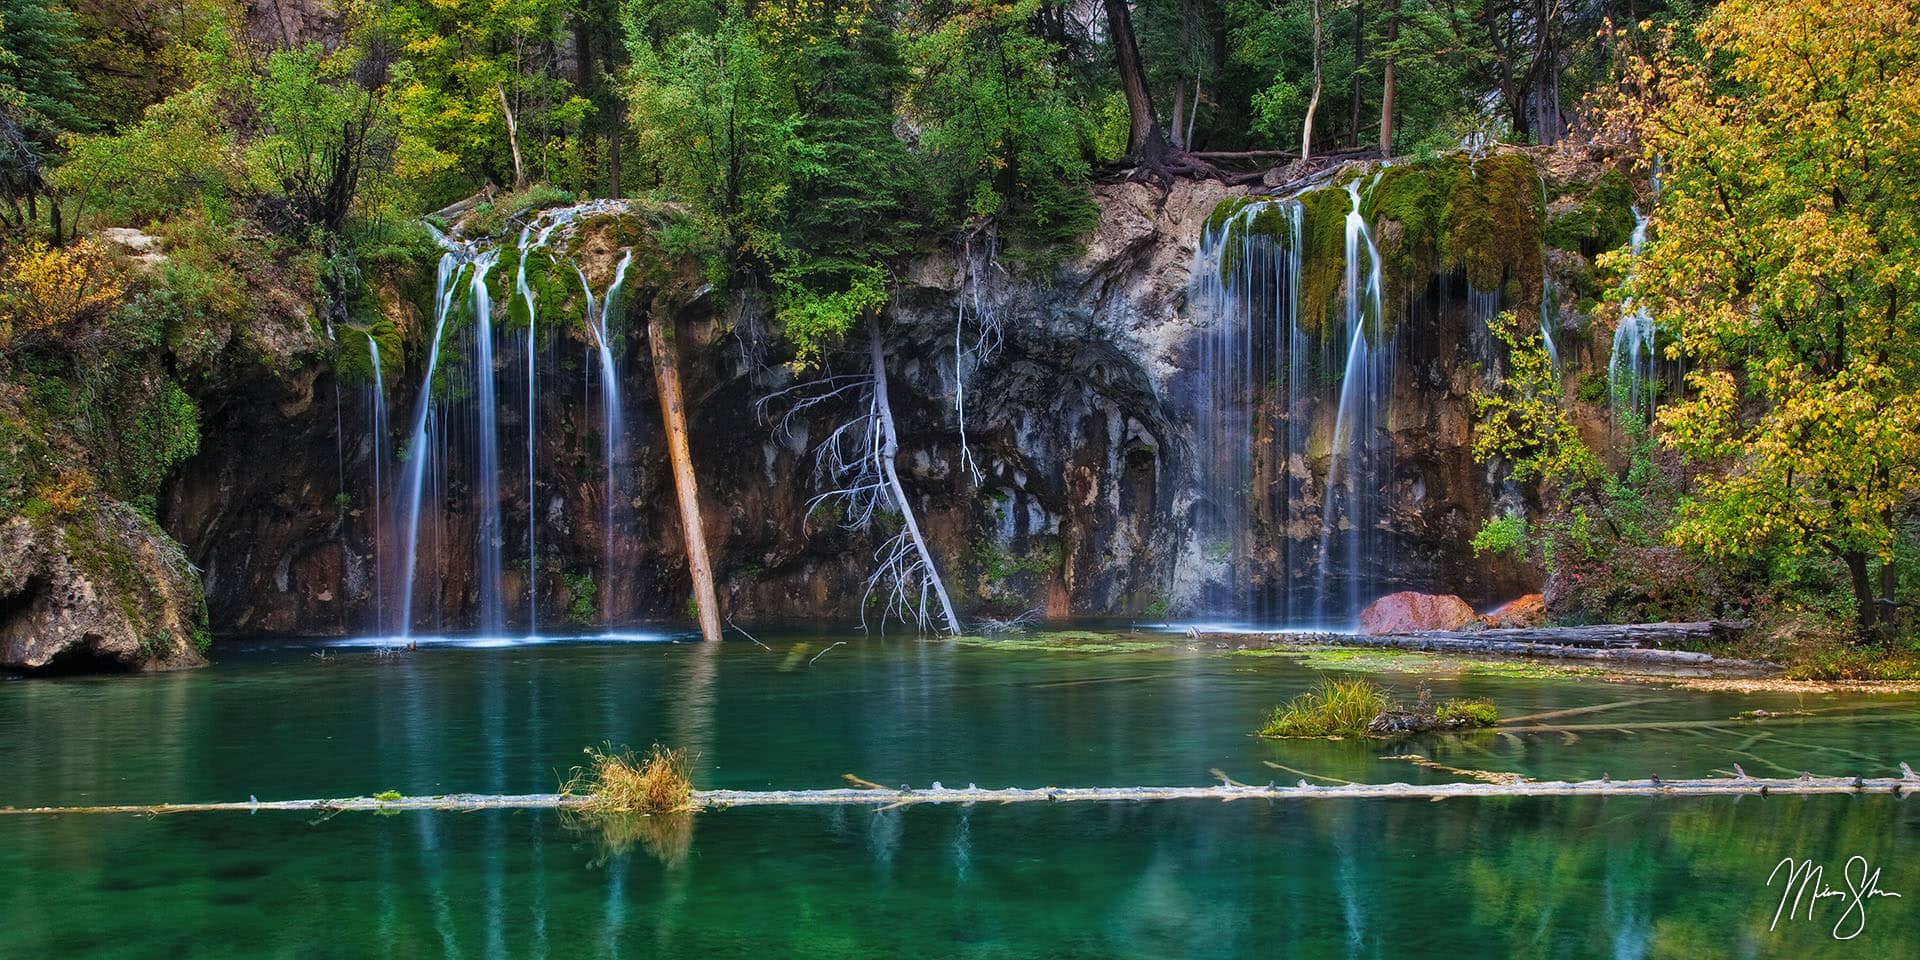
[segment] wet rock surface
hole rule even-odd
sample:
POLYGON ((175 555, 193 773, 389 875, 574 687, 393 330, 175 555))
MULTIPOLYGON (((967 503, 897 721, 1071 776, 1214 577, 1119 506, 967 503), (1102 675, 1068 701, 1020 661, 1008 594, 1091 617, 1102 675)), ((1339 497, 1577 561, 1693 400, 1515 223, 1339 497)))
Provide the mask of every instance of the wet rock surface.
POLYGON ((1403 591, 1380 598, 1367 606, 1360 615, 1360 633, 1378 635, 1431 630, 1454 630, 1478 622, 1478 618, 1471 606, 1458 596, 1425 594, 1411 591, 1403 591))
POLYGON ((61 517, 14 517, 0 524, 0 669, 40 672, 76 672, 171 669, 203 665, 204 660, 193 639, 205 635, 197 620, 201 593, 198 578, 178 546, 151 522, 123 504, 107 502, 61 517))
MULTIPOLYGON (((1123 615, 1153 609, 1200 617, 1253 590, 1302 581, 1320 535, 1325 449, 1285 468, 1294 485, 1287 515, 1265 517, 1259 538, 1273 549, 1231 564, 1214 550, 1208 525, 1220 512, 1200 483, 1193 380, 1196 344, 1208 321, 1188 305, 1190 271, 1206 217, 1229 191, 1217 183, 1180 181, 1167 196, 1142 183, 1097 186, 1102 221, 1082 254, 1050 269, 991 262, 963 248, 925 256, 903 272, 883 321, 904 483, 962 614, 1010 616, 1033 610, 1050 617, 1123 615), (997 320, 998 344, 983 361, 973 350, 983 316, 997 320)), ((167 486, 160 518, 204 574, 216 634, 398 633, 393 475, 374 496, 377 450, 399 455, 430 332, 417 302, 394 296, 387 313, 406 345, 404 369, 388 378, 389 437, 372 436, 372 388, 313 362, 264 364, 204 387, 201 453, 167 486)), ((504 599, 510 629, 527 629, 528 590, 536 591, 540 630, 645 622, 686 623, 689 587, 643 327, 650 291, 635 290, 618 359, 629 434, 620 462, 613 557, 605 556, 605 465, 587 343, 575 317, 563 318, 540 353, 534 484, 528 492, 524 374, 499 361, 504 599)), ((780 394, 797 383, 767 309, 750 301, 737 307, 702 301, 676 316, 691 442, 722 607, 737 621, 856 619, 879 535, 847 531, 816 504, 815 447, 855 410, 828 404, 786 421, 780 394)), ((1504 559, 1476 560, 1468 541, 1496 508, 1529 509, 1529 497, 1472 457, 1473 391, 1484 381, 1464 292, 1439 281, 1417 296, 1411 329, 1394 339, 1398 371, 1385 425, 1392 460, 1379 523, 1387 548, 1365 558, 1365 577, 1385 588, 1451 592, 1481 604, 1538 587, 1538 571, 1504 559)), ((476 625, 475 541, 479 518, 469 450, 454 445, 423 530, 414 629, 464 631, 476 625)), ((1475 620, 1463 599, 1380 630, 1453 629, 1475 620)), ((325 345, 260 338, 296 359, 316 355, 325 345)), ((855 360, 831 357, 808 376, 859 373, 855 360)), ((1314 436, 1332 432, 1335 411, 1323 403, 1310 411, 1314 436)))

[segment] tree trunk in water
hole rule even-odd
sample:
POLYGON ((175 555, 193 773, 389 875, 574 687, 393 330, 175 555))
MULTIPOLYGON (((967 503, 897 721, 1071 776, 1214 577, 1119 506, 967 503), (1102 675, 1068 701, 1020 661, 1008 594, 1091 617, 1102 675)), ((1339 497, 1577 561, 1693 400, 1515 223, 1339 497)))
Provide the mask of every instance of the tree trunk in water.
POLYGON ((1138 159, 1156 162, 1164 158, 1170 146, 1166 135, 1158 123, 1147 84, 1126 0, 1103 0, 1118 70, 1129 109, 1129 153, 1138 159))
POLYGON ((1300 156, 1303 161, 1310 159, 1314 122, 1322 91, 1322 61, 1323 41, 1321 0, 1312 0, 1311 8, 1313 37, 1313 85, 1310 100, 1306 110, 1303 126, 1300 156))
POLYGON ((514 173, 514 190, 523 190, 526 184, 523 162, 517 138, 517 123, 503 86, 497 84, 496 89, 503 112, 508 133, 514 173))
POLYGON ((721 635, 720 616, 699 505, 697 482, 690 455, 672 312, 662 303, 656 302, 650 311, 648 335, 674 479, 693 593, 703 640, 718 641, 721 635))
POLYGON ((926 570, 931 586, 939 601, 949 632, 956 635, 962 632, 960 623, 897 473, 895 462, 898 451, 897 433, 891 412, 884 356, 877 317, 870 317, 868 322, 870 345, 870 359, 874 381, 875 404, 882 436, 881 463, 890 491, 901 513, 904 525, 926 570))
POLYGON ((1387 15, 1387 49, 1384 57, 1382 94, 1379 135, 1379 146, 1383 157, 1391 157, 1394 120, 1395 73, 1396 69, 1394 47, 1398 40, 1400 0, 1390 0, 1387 15))
POLYGON ((1867 555, 1863 552, 1848 552, 1844 558, 1856 604, 1858 624, 1862 638, 1871 638, 1877 619, 1877 609, 1867 570, 1867 555))

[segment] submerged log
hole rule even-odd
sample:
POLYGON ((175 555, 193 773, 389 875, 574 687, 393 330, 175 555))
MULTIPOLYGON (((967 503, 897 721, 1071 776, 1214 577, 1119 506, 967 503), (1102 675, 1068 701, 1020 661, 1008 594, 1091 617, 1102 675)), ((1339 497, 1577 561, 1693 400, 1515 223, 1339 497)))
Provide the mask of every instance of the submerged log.
MULTIPOLYGON (((890 808, 910 805, 1041 802, 1125 802, 1167 800, 1417 799, 1434 800, 1486 797, 1650 796, 1669 797, 1758 795, 1897 794, 1920 788, 1920 779, 1902 765, 1903 777, 1824 777, 1760 778, 1740 776, 1679 780, 1623 780, 1409 783, 1309 785, 1246 785, 1231 780, 1210 786, 944 788, 937 783, 926 789, 861 787, 806 790, 706 790, 693 792, 692 805, 697 809, 762 806, 848 805, 890 808)), ((383 812, 411 810, 466 811, 489 809, 585 809, 592 797, 563 794, 502 795, 456 794, 440 796, 380 799, 369 797, 252 802, 16 808, 0 808, 0 815, 143 814, 280 811, 331 814, 350 811, 383 812)))

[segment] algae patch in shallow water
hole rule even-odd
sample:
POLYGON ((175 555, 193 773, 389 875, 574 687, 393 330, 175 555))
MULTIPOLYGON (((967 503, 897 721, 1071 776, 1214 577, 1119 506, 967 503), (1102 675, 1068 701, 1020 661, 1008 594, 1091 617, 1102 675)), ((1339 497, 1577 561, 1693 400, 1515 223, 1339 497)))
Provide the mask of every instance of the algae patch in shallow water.
POLYGON ((1113 634, 1090 631, 1063 630, 1008 637, 996 637, 971 635, 943 638, 940 642, 949 642, 965 646, 995 649, 1005 651, 1042 651, 1080 653, 1136 653, 1173 648, 1177 642, 1175 638, 1154 638, 1122 639, 1113 634))
POLYGON ((1232 650, 1232 655, 1262 658, 1289 658, 1314 669, 1449 676, 1479 675, 1529 679, 1558 679, 1599 676, 1601 672, 1593 668, 1526 661, 1469 658, 1393 650, 1328 647, 1270 647, 1232 650))

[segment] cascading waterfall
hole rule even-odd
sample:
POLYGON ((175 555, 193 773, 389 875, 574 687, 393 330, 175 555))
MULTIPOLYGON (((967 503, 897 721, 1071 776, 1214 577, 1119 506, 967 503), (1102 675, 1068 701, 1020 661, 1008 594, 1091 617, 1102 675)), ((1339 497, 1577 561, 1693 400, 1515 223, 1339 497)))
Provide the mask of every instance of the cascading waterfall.
POLYGON ((367 337, 373 380, 370 402, 373 477, 370 516, 373 527, 372 543, 374 548, 374 608, 376 633, 385 635, 385 581, 386 571, 381 551, 383 527, 384 477, 389 427, 381 357, 377 340, 368 332, 367 337))
MULTIPOLYGON (((459 241, 434 232, 443 249, 436 281, 432 335, 405 442, 389 525, 397 542, 399 636, 410 636, 417 626, 415 608, 447 582, 447 561, 425 558, 460 557, 469 543, 448 521, 447 496, 455 494, 471 505, 474 623, 484 634, 499 635, 507 627, 505 549, 509 538, 503 508, 503 457, 500 409, 518 405, 515 349, 524 349, 527 524, 526 624, 538 630, 539 522, 538 475, 540 326, 534 285, 528 276, 528 258, 548 245, 555 233, 584 213, 604 210, 604 203, 551 211, 502 244, 459 241), (519 252, 510 287, 527 311, 526 338, 500 330, 489 277, 510 244, 519 252), (503 369, 509 395, 501 395, 503 369)), ((588 335, 596 352, 607 463, 606 564, 603 579, 611 576, 619 498, 616 465, 624 445, 625 422, 612 339, 618 324, 620 295, 631 260, 630 251, 619 261, 611 287, 599 299, 586 289, 588 335)), ((387 441, 384 406, 376 406, 375 434, 380 447, 387 441)), ((376 500, 380 499, 384 470, 376 465, 376 500)), ((383 601, 380 622, 383 632, 392 629, 383 601)), ((384 396, 375 346, 376 392, 384 396)))
POLYGON ((504 538, 501 519, 499 480, 500 469, 491 300, 486 277, 498 258, 498 250, 490 250, 475 256, 470 284, 474 319, 474 391, 477 403, 478 465, 476 480, 479 503, 478 549, 477 554, 480 627, 488 634, 498 634, 504 627, 504 606, 501 594, 504 538))
POLYGON ((1288 532, 1293 520, 1291 509, 1303 482, 1310 416, 1310 390, 1315 361, 1312 339, 1299 325, 1298 292, 1301 281, 1304 210, 1296 200, 1273 200, 1249 205, 1202 238, 1194 294, 1209 327, 1199 344, 1195 418, 1204 498, 1211 510, 1195 533, 1207 559, 1227 561, 1242 592, 1232 600, 1235 613, 1247 620, 1289 622, 1310 615, 1300 592, 1304 560, 1288 532), (1242 573, 1279 562, 1283 584, 1260 583, 1242 573), (1269 230, 1255 230, 1256 221, 1274 224, 1269 230))
POLYGON ((546 247, 554 232, 574 219, 578 212, 565 208, 550 215, 547 223, 536 232, 532 223, 524 227, 519 239, 515 286, 527 312, 526 359, 527 397, 527 427, 528 563, 527 586, 529 631, 538 631, 539 560, 537 533, 539 525, 537 453, 538 445, 537 332, 539 328, 536 298, 527 278, 527 261, 533 253, 546 247))
POLYGON ((408 636, 412 629, 422 502, 428 477, 427 471, 433 448, 435 411, 433 384, 438 369, 443 336, 448 318, 453 311, 458 286, 456 281, 470 254, 470 249, 451 240, 435 231, 435 236, 445 249, 438 266, 435 301, 435 322, 425 374, 415 405, 405 456, 406 468, 400 503, 403 512, 400 525, 405 527, 403 561, 399 571, 403 587, 399 626, 401 636, 408 636))
POLYGON ((1345 222, 1346 240, 1344 327, 1318 330, 1302 326, 1306 209, 1295 199, 1252 202, 1202 235, 1191 299, 1206 328, 1197 345, 1194 411, 1201 505, 1193 531, 1204 562, 1221 567, 1232 598, 1213 603, 1249 621, 1292 625, 1333 624, 1353 618, 1376 585, 1368 571, 1384 565, 1389 544, 1378 528, 1390 461, 1383 427, 1392 384, 1393 354, 1382 310, 1381 260, 1361 210, 1361 183, 1347 186, 1353 203, 1345 222), (1323 443, 1329 464, 1318 513, 1309 506, 1318 447, 1323 443), (1331 434, 1315 438, 1315 411, 1332 408, 1331 434))
MULTIPOLYGON (((1552 373, 1557 379, 1561 370, 1561 359, 1554 333, 1558 323, 1556 294, 1552 283, 1552 270, 1547 267, 1547 250, 1543 239, 1541 247, 1541 290, 1539 314, 1540 329, 1544 348, 1549 358, 1552 373)), ((1541 210, 1545 210, 1549 203, 1546 183, 1543 175, 1539 180, 1541 192, 1541 210)))
POLYGON ((1323 506, 1318 594, 1323 622, 1356 616, 1365 602, 1363 564, 1376 542, 1385 452, 1379 440, 1391 387, 1391 355, 1382 318, 1380 256, 1362 212, 1358 179, 1347 183, 1352 205, 1345 221, 1345 321, 1349 347, 1342 377, 1323 506), (1333 544, 1336 532, 1344 542, 1345 589, 1343 606, 1334 606, 1334 592, 1327 583, 1336 566, 1333 544), (1344 524, 1338 508, 1344 500, 1344 524))
POLYGON ((595 342, 599 364, 606 476, 604 535, 605 543, 602 596, 610 596, 615 568, 615 538, 616 506, 618 499, 617 467, 624 433, 624 420, 616 361, 612 341, 612 325, 618 318, 619 301, 632 256, 629 249, 617 264, 613 281, 597 306, 584 273, 576 266, 586 300, 587 324, 595 342))
MULTIPOLYGON (((1651 413, 1652 399, 1650 385, 1655 375, 1654 339, 1655 331, 1653 320, 1645 309, 1630 299, 1622 304, 1619 323, 1616 327, 1608 368, 1610 395, 1616 418, 1620 416, 1623 399, 1629 414, 1637 417, 1651 413)), ((1636 222, 1629 243, 1630 258, 1637 260, 1644 246, 1648 225, 1648 219, 1636 205, 1632 211, 1636 222)))

